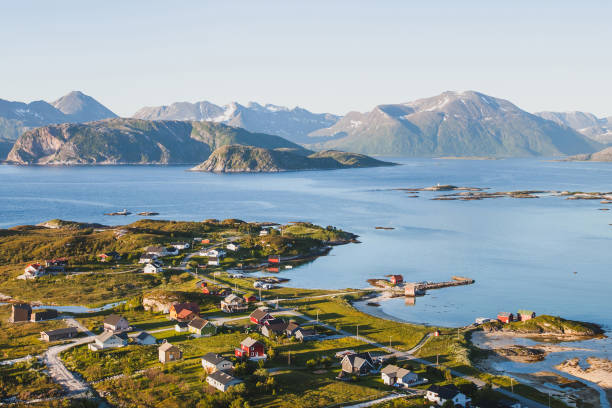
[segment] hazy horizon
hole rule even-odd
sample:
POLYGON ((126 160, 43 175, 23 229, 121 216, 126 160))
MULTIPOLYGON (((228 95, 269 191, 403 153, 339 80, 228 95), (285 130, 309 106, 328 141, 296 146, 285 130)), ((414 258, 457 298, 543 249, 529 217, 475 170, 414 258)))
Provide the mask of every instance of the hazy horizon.
POLYGON ((611 34, 612 3, 601 1, 582 3, 544 1, 534 5, 524 1, 501 5, 480 1, 458 4, 444 0, 421 4, 393 1, 375 3, 338 1, 331 3, 317 1, 301 4, 278 2, 255 3, 239 1, 228 4, 211 2, 183 2, 171 5, 161 2, 143 2, 91 4, 72 1, 58 3, 27 1, 3 6, 0 29, 4 39, 2 51, 6 63, 0 66, 0 76, 4 79, 1 99, 29 102, 35 100, 52 101, 75 89, 85 92, 121 116, 132 116, 140 107, 206 100, 221 106, 233 101, 267 103, 343 115, 350 111, 368 111, 378 104, 405 102, 450 91, 474 90, 509 100, 526 111, 587 111, 603 117, 612 115, 608 100, 612 90, 609 68, 612 58, 606 51, 611 34))

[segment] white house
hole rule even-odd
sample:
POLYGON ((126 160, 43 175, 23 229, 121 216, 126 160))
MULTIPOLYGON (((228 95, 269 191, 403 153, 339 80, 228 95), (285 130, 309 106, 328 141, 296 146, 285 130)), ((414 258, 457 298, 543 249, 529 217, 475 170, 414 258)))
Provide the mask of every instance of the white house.
POLYGON ((428 401, 433 402, 440 406, 441 406, 447 401, 451 401, 457 406, 465 407, 471 399, 466 397, 463 393, 461 393, 455 385, 451 384, 449 385, 439 386, 435 385, 431 385, 428 389, 425 397, 428 401))
POLYGON ((211 249, 211 250, 206 251, 203 256, 220 258, 224 257, 226 255, 226 251, 222 250, 215 249, 211 249))
POLYGON ((177 332, 187 332, 189 331, 188 322, 177 322, 177 324, 175 324, 174 329, 177 332))
POLYGON ((243 381, 228 374, 222 371, 215 371, 207 376, 206 379, 207 383, 218 390, 223 392, 227 391, 230 387, 234 386, 243 382, 243 381))
POLYGON ((173 243, 170 245, 178 250, 183 250, 188 249, 190 248, 190 244, 186 242, 180 242, 176 243, 173 243))
POLYGON ((393 365, 388 365, 381 370, 381 375, 383 382, 387 385, 408 386, 414 384, 419 381, 418 375, 414 373, 409 370, 393 365))
POLYGON ((41 265, 37 263, 33 263, 35 264, 29 264, 25 269, 23 274, 18 276, 18 279, 36 279, 36 278, 44 275, 45 273, 45 268, 41 265))
POLYGON ((262 229, 259 234, 259 236, 267 236, 269 233, 270 232, 266 229, 262 229))
POLYGON ((207 264, 213 266, 219 266, 220 264, 219 258, 217 257, 209 257, 208 260, 207 264))
POLYGON ((115 314, 111 314, 104 319, 103 324, 104 331, 108 331, 116 333, 126 331, 130 329, 128 320, 123 317, 119 315, 115 314))
POLYGON ((109 348, 118 348, 123 347, 127 345, 127 337, 125 334, 117 335, 110 331, 107 331, 95 337, 94 342, 89 344, 89 350, 96 351, 109 348))
POLYGON ((157 263, 147 263, 142 271, 146 274, 152 274, 159 273, 163 271, 161 264, 157 263))
POLYGON ((145 331, 143 331, 134 336, 133 338, 134 342, 140 345, 153 345, 157 343, 157 339, 153 336, 145 331))
POLYGON ((141 256, 138 262, 139 264, 143 264, 152 263, 156 261, 157 260, 157 256, 152 254, 146 254, 141 256))
POLYGON ((218 354, 210 352, 206 354, 202 357, 202 365, 205 370, 210 374, 216 371, 225 371, 233 369, 233 365, 232 362, 224 358, 218 354))
POLYGON ((239 245, 235 243, 231 243, 227 245, 226 248, 231 251, 238 251, 240 249, 240 245, 239 245))

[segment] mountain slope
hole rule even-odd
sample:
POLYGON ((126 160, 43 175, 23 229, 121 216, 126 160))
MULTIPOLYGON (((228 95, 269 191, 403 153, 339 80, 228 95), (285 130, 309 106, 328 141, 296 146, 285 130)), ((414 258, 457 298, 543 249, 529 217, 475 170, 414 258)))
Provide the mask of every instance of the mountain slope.
POLYGON ((233 145, 226 145, 215 150, 206 161, 191 170, 196 171, 219 172, 273 172, 307 170, 324 170, 363 167, 371 167, 393 165, 363 155, 334 151, 320 152, 306 156, 292 149, 267 149, 249 146, 233 145))
POLYGON ((87 122, 117 117, 118 116, 93 98, 78 91, 73 91, 68 94, 51 103, 54 107, 66 115, 67 122, 87 122))
POLYGON ((446 92, 438 96, 403 104, 380 105, 368 113, 351 112, 329 128, 313 132, 311 136, 331 138, 335 140, 311 145, 320 148, 347 150, 368 154, 410 156, 499 156, 503 157, 522 156, 550 156, 594 152, 600 145, 571 129, 525 112, 506 100, 495 98, 473 91, 463 92, 446 92))
POLYGON ((232 103, 222 107, 206 101, 196 103, 180 102, 168 106, 150 107, 142 108, 133 115, 134 118, 150 120, 178 120, 201 121, 212 121, 246 129, 250 131, 281 136, 296 143, 305 143, 314 141, 307 134, 319 129, 329 127, 338 121, 339 117, 331 114, 316 114, 298 107, 291 109, 270 104, 262 105, 252 102, 245 106, 237 103, 232 103))
POLYGON ((227 144, 244 144, 267 148, 290 148, 302 154, 310 153, 303 148, 277 136, 251 133, 245 130, 214 123, 173 121, 150 121, 118 118, 80 124, 71 124, 51 125, 27 131, 19 137, 7 157, 7 161, 18 164, 64 165, 77 164, 174 164, 199 163, 206 159, 214 149, 227 144))
POLYGON ((571 112, 555 112, 546 111, 534 113, 543 118, 572 128, 591 139, 601 143, 612 143, 612 118, 599 118, 591 113, 575 111, 571 112))

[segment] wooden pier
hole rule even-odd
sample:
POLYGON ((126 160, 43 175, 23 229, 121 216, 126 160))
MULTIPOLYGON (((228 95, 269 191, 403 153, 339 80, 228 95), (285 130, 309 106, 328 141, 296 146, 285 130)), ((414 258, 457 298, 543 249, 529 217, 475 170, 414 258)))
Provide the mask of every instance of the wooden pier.
POLYGON ((421 296, 425 294, 427 290, 434 289, 457 286, 467 285, 475 283, 475 279, 465 278, 466 277, 453 276, 451 281, 439 282, 417 283, 406 283, 404 286, 404 292, 405 296, 413 297, 416 296, 421 296))

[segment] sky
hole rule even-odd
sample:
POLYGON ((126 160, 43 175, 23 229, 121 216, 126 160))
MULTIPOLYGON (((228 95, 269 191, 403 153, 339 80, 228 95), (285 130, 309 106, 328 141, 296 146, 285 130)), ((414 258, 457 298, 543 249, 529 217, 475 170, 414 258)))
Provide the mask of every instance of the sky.
POLYGON ((54 100, 72 90, 82 90, 121 116, 130 116, 142 106, 155 106, 180 101, 208 101, 219 104, 254 101, 292 107, 297 105, 315 112, 346 113, 353 110, 368 111, 380 103, 400 103, 438 94, 447 90, 474 90, 509 100, 530 112, 545 110, 584 110, 603 116, 612 116, 612 51, 612 2, 606 1, 437 1, 339 1, 141 1, 47 1, 9 0, 0 5, 0 98, 19 101, 54 100))

